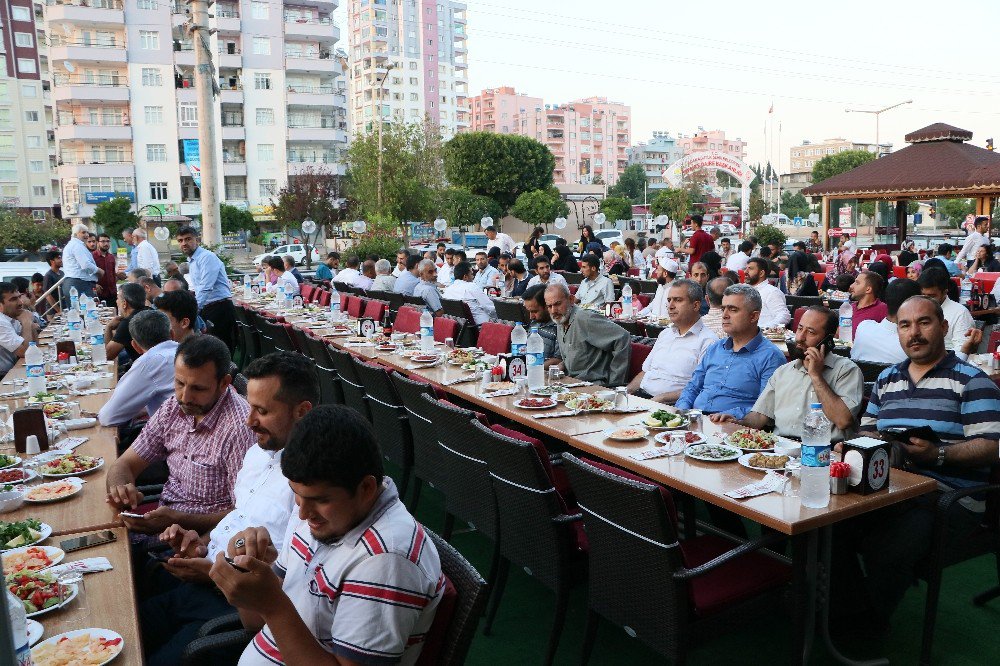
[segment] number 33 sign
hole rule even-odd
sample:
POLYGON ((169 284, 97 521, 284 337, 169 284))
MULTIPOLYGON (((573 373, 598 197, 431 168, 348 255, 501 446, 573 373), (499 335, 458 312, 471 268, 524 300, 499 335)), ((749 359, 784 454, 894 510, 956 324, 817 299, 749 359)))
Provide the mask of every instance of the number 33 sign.
POLYGON ((890 443, 866 437, 861 437, 844 443, 844 454, 843 459, 851 468, 849 483, 850 490, 866 495, 887 488, 890 474, 890 443))

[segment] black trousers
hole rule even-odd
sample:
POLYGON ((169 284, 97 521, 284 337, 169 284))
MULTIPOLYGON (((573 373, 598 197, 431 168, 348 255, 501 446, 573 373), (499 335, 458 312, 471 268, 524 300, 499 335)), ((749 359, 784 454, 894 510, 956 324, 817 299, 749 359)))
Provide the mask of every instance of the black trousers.
POLYGON ((200 314, 208 326, 208 333, 220 339, 227 345, 231 354, 235 351, 236 343, 236 332, 237 322, 235 312, 235 307, 232 301, 228 299, 221 299, 206 305, 201 309, 200 314))

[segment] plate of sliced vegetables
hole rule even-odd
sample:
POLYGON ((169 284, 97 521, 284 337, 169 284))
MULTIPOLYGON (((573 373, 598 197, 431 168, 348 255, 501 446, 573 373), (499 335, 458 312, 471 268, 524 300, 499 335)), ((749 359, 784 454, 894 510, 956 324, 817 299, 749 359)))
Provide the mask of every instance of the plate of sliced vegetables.
POLYGON ((736 460, 743 454, 740 449, 730 446, 715 444, 699 444, 690 446, 685 449, 685 455, 697 460, 711 462, 723 462, 736 460))
POLYGON ((72 601, 79 594, 77 585, 72 585, 69 597, 61 603, 58 584, 54 575, 44 572, 13 574, 5 577, 5 583, 11 593, 23 602, 27 616, 32 617, 46 613, 72 601))
POLYGON ((36 478, 37 474, 32 470, 26 470, 19 468, 8 468, 0 470, 0 486, 9 485, 17 485, 36 478))
POLYGON ((70 407, 67 403, 61 402, 50 402, 48 403, 44 403, 42 408, 45 416, 54 419, 64 418, 69 416, 71 412, 70 407))
POLYGON ((49 478, 62 478, 96 471, 104 465, 104 459, 100 457, 72 454, 45 462, 39 467, 39 471, 42 476, 49 478))
POLYGON ((48 538, 52 532, 51 526, 36 519, 31 518, 20 521, 10 522, 0 521, 0 550, 9 549, 36 544, 48 538))
POLYGON ((651 428, 658 429, 681 429, 687 427, 689 423, 689 419, 684 415, 662 409, 652 412, 644 421, 644 425, 651 428))
POLYGON ((4 551, 2 557, 3 574, 6 576, 19 573, 42 571, 56 565, 64 559, 65 553, 62 549, 52 546, 33 545, 4 551))
POLYGON ((568 409, 586 412, 601 411, 609 409, 613 406, 613 402, 591 395, 582 395, 565 403, 568 409))
POLYGON ((749 428, 743 428, 727 435, 724 439, 724 443, 733 447, 739 448, 746 452, 767 451, 773 451, 775 442, 775 436, 771 433, 766 432, 749 428))
POLYGON ((0 469, 4 469, 18 465, 23 461, 20 457, 10 455, 0 454, 0 469))
POLYGON ((44 392, 40 392, 28 398, 28 404, 36 404, 43 403, 41 404, 67 400, 69 396, 46 391, 44 392))
POLYGON ((563 386, 555 385, 551 385, 547 386, 541 386, 531 389, 530 390, 530 394, 538 396, 556 396, 559 394, 568 392, 570 390, 563 386))
POLYGON ((111 630, 98 628, 90 628, 64 632, 43 641, 31 649, 31 658, 34 666, 103 666, 117 657, 124 649, 124 640, 121 635, 111 630))
POLYGON ((83 487, 83 481, 75 478, 65 478, 57 481, 42 484, 34 486, 25 493, 25 501, 31 503, 46 503, 58 501, 68 498, 80 492, 83 487))

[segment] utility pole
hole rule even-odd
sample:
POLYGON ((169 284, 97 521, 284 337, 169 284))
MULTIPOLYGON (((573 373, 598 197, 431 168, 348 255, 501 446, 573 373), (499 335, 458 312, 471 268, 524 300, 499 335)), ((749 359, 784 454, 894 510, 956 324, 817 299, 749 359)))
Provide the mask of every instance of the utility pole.
POLYGON ((377 82, 378 96, 373 95, 373 101, 377 100, 377 104, 373 118, 374 123, 377 117, 378 127, 378 144, 377 167, 377 206, 380 216, 382 213, 382 172, 383 150, 383 122, 381 114, 382 110, 382 87, 391 69, 393 69, 395 63, 391 62, 387 65, 385 72, 377 82))
POLYGON ((222 242, 219 193, 218 187, 219 162, 217 148, 217 129, 215 119, 216 76, 210 46, 210 31, 208 25, 208 0, 188 0, 191 11, 191 17, 187 29, 193 43, 195 58, 195 77, 194 84, 197 91, 198 134, 201 175, 202 235, 205 245, 216 245, 222 242))
POLYGON ((878 110, 869 110, 845 109, 845 112, 863 113, 874 114, 876 121, 876 160, 880 157, 881 152, 880 137, 880 129, 879 125, 880 115, 887 111, 913 102, 913 99, 894 104, 878 110))

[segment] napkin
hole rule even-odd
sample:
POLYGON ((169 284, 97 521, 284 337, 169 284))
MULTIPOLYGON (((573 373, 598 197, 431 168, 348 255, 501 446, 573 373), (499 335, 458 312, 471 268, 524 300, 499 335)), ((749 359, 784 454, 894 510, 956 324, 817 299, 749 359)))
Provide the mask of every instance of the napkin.
POLYGON ((59 449, 67 449, 71 451, 75 449, 90 439, 88 437, 68 437, 58 442, 59 449))
POLYGON ((104 557, 94 557, 62 563, 46 570, 45 572, 57 576, 68 572, 75 571, 83 573, 91 573, 112 570, 113 568, 108 559, 104 557))
POLYGON ((768 471, 762 480, 752 483, 746 485, 731 491, 724 493, 727 497, 735 499, 744 499, 756 496, 767 494, 771 492, 781 492, 786 482, 786 477, 782 474, 775 471, 768 471))
POLYGON ((75 391, 75 395, 82 396, 93 395, 105 393, 112 391, 108 388, 104 388, 102 389, 87 389, 83 390, 75 391))
MULTIPOLYGON (((425 364, 410 364, 405 367, 406 370, 414 370, 432 368, 441 365, 442 361, 439 360, 433 363, 425 364)), ((496 395, 509 395, 514 393, 499 393, 496 395)), ((490 397, 496 397, 494 396, 487 396, 490 397)))
POLYGON ((482 378, 474 374, 466 377, 461 377, 443 382, 442 381, 442 385, 446 386, 450 386, 456 384, 474 381, 482 378))
POLYGON ((588 386, 592 385, 592 382, 584 381, 572 383, 564 383, 560 385, 566 388, 571 388, 583 386, 588 386))
POLYGON ((536 419, 541 419, 554 418, 568 416, 573 416, 579 413, 575 410, 567 410, 563 411, 555 412, 550 412, 542 414, 537 414, 532 417, 536 419))
POLYGON ((481 393, 480 397, 485 398, 492 398, 504 396, 509 396, 518 394, 519 389, 515 388, 511 388, 513 389, 508 389, 490 392, 481 393))

